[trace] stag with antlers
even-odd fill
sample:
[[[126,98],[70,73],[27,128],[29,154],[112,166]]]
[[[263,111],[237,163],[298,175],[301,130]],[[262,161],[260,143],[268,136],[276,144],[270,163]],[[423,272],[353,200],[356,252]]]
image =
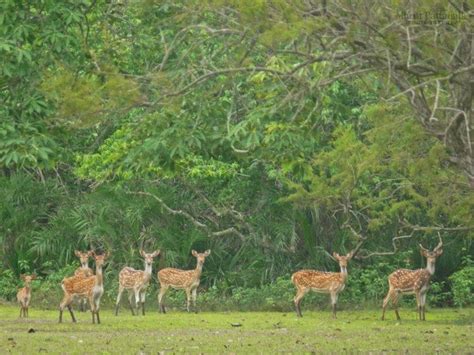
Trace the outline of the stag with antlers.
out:
[[[385,311],[390,299],[394,307],[397,320],[401,320],[398,310],[398,301],[401,295],[406,294],[415,294],[416,298],[418,315],[420,320],[425,320],[425,311],[426,295],[428,290],[431,277],[435,271],[435,264],[436,260],[443,252],[442,248],[443,244],[441,237],[439,235],[439,244],[431,251],[419,244],[421,255],[427,259],[427,268],[414,270],[406,269],[399,269],[388,276],[389,290],[383,302],[383,309],[382,320],[385,320]]]
[[[100,304],[100,300],[104,292],[103,283],[103,276],[102,269],[105,261],[109,256],[108,252],[102,255],[98,255],[93,252],[91,254],[95,260],[96,266],[96,275],[85,277],[82,274],[63,279],[61,286],[64,292],[64,296],[59,308],[59,323],[62,323],[62,316],[64,308],[68,308],[73,322],[77,322],[76,321],[71,305],[74,297],[78,296],[87,297],[89,302],[92,315],[92,324],[96,321],[100,324],[99,310]]]
[[[18,290],[17,295],[17,300],[20,306],[20,318],[24,317],[28,319],[28,311],[29,305],[31,298],[31,284],[32,280],[36,279],[36,275],[22,275],[24,274],[20,275],[21,278],[24,282],[24,287]]]
[[[122,293],[126,289],[128,292],[130,308],[133,316],[135,315],[132,303],[132,297],[135,296],[135,302],[137,310],[137,315],[140,304],[142,309],[142,314],[145,315],[145,294],[151,278],[153,259],[160,254],[160,250],[157,250],[152,253],[147,253],[140,249],[140,255],[144,258],[145,264],[145,270],[139,270],[129,267],[124,267],[119,274],[119,289],[116,303],[115,314],[117,317],[118,313],[119,305]]]
[[[176,289],[184,289],[187,297],[187,311],[190,311],[191,296],[192,296],[193,306],[196,310],[196,305],[197,289],[200,283],[200,277],[202,272],[202,268],[206,258],[210,255],[211,251],[209,249],[203,253],[199,253],[192,249],[192,254],[197,260],[197,264],[195,270],[183,270],[172,268],[167,268],[163,269],[158,272],[158,279],[160,283],[160,291],[158,297],[159,308],[161,313],[166,313],[164,302],[164,297],[169,287]]]

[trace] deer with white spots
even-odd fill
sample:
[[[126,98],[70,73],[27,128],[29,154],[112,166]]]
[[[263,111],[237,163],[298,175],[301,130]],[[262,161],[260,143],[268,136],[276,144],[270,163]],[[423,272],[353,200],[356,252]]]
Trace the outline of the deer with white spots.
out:
[[[80,252],[82,251],[75,250],[74,252],[76,257],[77,256],[80,260],[81,266],[75,270],[74,275],[77,276],[83,275],[81,276],[88,277],[94,275],[94,273],[92,269],[88,267],[89,258],[92,254],[92,251]],[[87,302],[87,297],[81,297],[78,302],[79,302],[80,311],[85,313]]]
[[[145,300],[146,290],[151,280],[153,259],[160,254],[160,249],[152,253],[146,253],[142,250],[140,250],[140,255],[144,258],[145,264],[144,270],[139,270],[129,267],[124,267],[119,274],[119,289],[116,303],[115,314],[117,317],[118,313],[119,305],[122,293],[126,289],[128,292],[130,308],[133,316],[135,315],[132,303],[132,297],[135,296],[135,304],[138,315],[140,303],[142,310],[142,314],[145,315]]]
[[[184,270],[172,268],[166,268],[159,271],[157,275],[160,283],[160,289],[158,297],[159,308],[161,313],[166,313],[164,302],[164,297],[169,287],[176,289],[184,289],[187,297],[187,311],[190,312],[191,295],[192,296],[193,306],[196,311],[196,305],[197,289],[200,283],[200,279],[204,262],[206,258],[210,255],[211,251],[209,249],[203,253],[199,253],[192,249],[192,254],[197,260],[197,264],[195,270]]]
[[[439,243],[431,252],[420,244],[419,244],[421,255],[427,259],[427,267],[423,269],[412,270],[408,269],[399,269],[388,276],[389,290],[383,301],[383,309],[382,320],[385,320],[385,311],[390,299],[394,307],[397,320],[401,320],[398,310],[398,301],[401,295],[406,294],[415,294],[416,298],[418,315],[420,320],[425,320],[425,311],[426,295],[429,288],[430,280],[435,271],[435,263],[437,258],[443,253],[441,236],[439,239]]]
[[[64,296],[59,308],[59,323],[62,323],[62,317],[64,309],[67,307],[70,313],[73,322],[76,322],[74,314],[72,310],[71,304],[75,296],[83,297],[87,297],[89,302],[92,315],[92,323],[96,323],[100,324],[99,310],[100,306],[100,300],[104,292],[103,281],[103,275],[102,270],[106,260],[109,256],[108,252],[102,255],[98,255],[93,252],[91,254],[95,260],[96,266],[96,274],[91,276],[85,277],[81,274],[63,279],[61,286],[64,292]]]
[[[348,263],[355,254],[356,250],[354,250],[344,256],[340,256],[339,254],[334,252],[333,255],[334,259],[338,261],[340,268],[340,272],[327,272],[312,270],[301,270],[294,273],[291,278],[293,283],[297,289],[297,293],[294,300],[297,316],[302,317],[301,309],[300,305],[303,297],[310,291],[329,294],[331,299],[333,319],[336,319],[336,306],[339,293],[345,288],[345,284],[348,276],[347,271],[347,267]]]
[[[24,317],[28,319],[28,310],[31,298],[31,281],[35,279],[36,279],[36,275],[22,275],[24,274],[20,275],[21,278],[24,282],[24,287],[18,290],[17,295],[17,300],[20,305],[20,318]]]

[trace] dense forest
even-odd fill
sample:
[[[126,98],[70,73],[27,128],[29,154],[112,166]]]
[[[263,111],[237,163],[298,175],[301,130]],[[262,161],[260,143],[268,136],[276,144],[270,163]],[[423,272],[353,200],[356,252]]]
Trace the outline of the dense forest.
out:
[[[390,6],[381,1],[255,0],[27,1],[5,0],[0,3],[0,298],[12,299],[21,273],[37,273],[36,287],[47,295],[50,290],[60,292],[59,281],[79,266],[73,250],[108,250],[111,255],[105,271],[106,296],[116,296],[118,271],[124,266],[144,267],[139,250],[162,250],[153,272],[166,266],[194,268],[196,261],[190,250],[213,250],[205,262],[201,284],[203,302],[220,304],[225,297],[241,307],[290,307],[294,291],[289,275],[300,269],[339,270],[329,255],[357,249],[357,256],[349,263],[349,284],[342,295],[348,303],[372,302],[379,304],[388,287],[386,276],[399,267],[418,268],[426,265],[418,245],[433,249],[441,236],[445,247],[432,281],[431,304],[446,306],[473,303],[474,169],[474,27],[472,2],[462,0],[392,1]],[[54,295],[51,305],[60,302]]]

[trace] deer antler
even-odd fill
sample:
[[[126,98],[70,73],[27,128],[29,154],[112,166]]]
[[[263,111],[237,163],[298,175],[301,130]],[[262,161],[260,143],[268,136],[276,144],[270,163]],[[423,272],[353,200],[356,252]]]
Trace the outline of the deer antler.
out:
[[[443,245],[443,242],[440,234],[438,231],[439,242],[437,246],[435,247],[434,251],[436,251],[440,249]]]
[[[424,247],[423,247],[421,243],[419,243],[419,246],[421,250],[428,252],[429,250]]]

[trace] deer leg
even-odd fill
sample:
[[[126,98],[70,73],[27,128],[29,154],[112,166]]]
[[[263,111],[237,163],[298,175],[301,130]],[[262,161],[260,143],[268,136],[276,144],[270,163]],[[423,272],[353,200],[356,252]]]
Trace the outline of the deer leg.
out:
[[[166,313],[165,305],[164,304],[164,297],[167,291],[168,287],[161,285],[160,290],[158,296],[158,300],[160,311],[160,313]]]
[[[129,305],[131,312],[133,316],[135,315],[134,310],[133,304],[132,301],[133,294],[132,294],[131,290],[128,290],[128,297]]]
[[[417,307],[418,317],[420,321],[421,319],[421,298],[419,292],[415,292]]]
[[[69,312],[71,316],[72,322],[76,323],[76,319],[73,312],[72,308],[69,304],[67,307]]]
[[[25,317],[28,318],[29,318],[29,309],[27,308],[29,308],[28,304],[25,308]]]
[[[196,305],[197,293],[197,288],[196,288],[192,290],[192,297],[193,307],[196,313],[198,312]]]
[[[97,322],[97,324],[100,324],[100,318],[99,314],[100,308],[100,299],[101,295],[97,295],[94,300],[95,306],[95,311]]]
[[[338,295],[336,292],[332,292],[330,295],[331,299],[332,309],[333,315],[333,319],[336,319],[336,307],[337,303]]]
[[[422,317],[421,320],[425,321],[425,311],[426,297],[426,293],[420,295],[421,317]]]
[[[386,296],[383,301],[382,314],[382,320],[386,319],[385,318],[385,314],[386,308],[389,302],[392,298],[393,296],[394,290],[390,287],[388,292]]]
[[[395,291],[393,294],[392,299],[392,305],[393,305],[397,320],[401,320],[398,310],[398,303],[400,296],[400,294],[399,293]]]
[[[142,310],[142,314],[144,317],[145,313],[145,302],[146,294],[145,290],[142,290],[140,293],[140,299]]]
[[[87,305],[88,303],[86,298],[83,298],[82,301],[82,305],[83,309],[82,312],[86,312],[87,310]]]
[[[187,312],[190,312],[191,295],[191,290],[189,289],[185,289],[187,301],[187,307],[186,305]]]
[[[63,312],[65,307],[67,307],[71,315],[72,320],[75,324],[76,321],[70,305],[72,301],[73,297],[67,294],[65,294],[59,308],[59,323],[62,323],[62,318]]]
[[[140,292],[138,288],[134,289],[135,304],[136,314],[139,315],[140,305]]]
[[[301,308],[300,306],[301,304],[302,299],[309,290],[310,289],[298,289],[297,292],[296,296],[294,297],[294,301],[296,312],[298,317],[302,317]]]
[[[122,294],[124,290],[124,288],[120,286],[119,287],[118,294],[117,296],[115,308],[115,316],[119,315],[118,314],[119,307]]]

